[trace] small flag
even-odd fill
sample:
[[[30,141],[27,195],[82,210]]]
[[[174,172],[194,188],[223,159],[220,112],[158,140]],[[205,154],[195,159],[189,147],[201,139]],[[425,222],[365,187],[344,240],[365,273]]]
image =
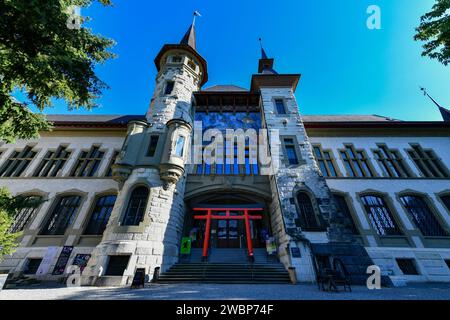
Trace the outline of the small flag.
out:
[[[199,11],[195,11],[194,14],[194,16],[202,17]]]

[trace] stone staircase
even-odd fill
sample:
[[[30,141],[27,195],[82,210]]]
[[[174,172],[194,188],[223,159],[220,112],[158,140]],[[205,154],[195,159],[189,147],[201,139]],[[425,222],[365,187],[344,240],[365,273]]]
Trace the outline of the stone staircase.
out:
[[[177,263],[166,272],[161,274],[158,281],[160,283],[174,283],[178,282],[199,283],[217,283],[240,284],[286,284],[291,282],[287,271],[281,263],[250,264],[246,263]]]

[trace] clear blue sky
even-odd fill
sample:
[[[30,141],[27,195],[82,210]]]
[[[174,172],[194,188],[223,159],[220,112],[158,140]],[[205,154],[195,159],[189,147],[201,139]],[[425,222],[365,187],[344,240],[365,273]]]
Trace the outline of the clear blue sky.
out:
[[[193,0],[150,1],[146,0],[113,0],[115,7],[107,8],[96,5],[81,12],[93,19],[88,26],[98,33],[114,39],[118,44],[113,50],[119,57],[97,68],[98,75],[111,87],[99,101],[101,106],[91,112],[98,114],[145,114],[152,95],[156,73],[153,60],[164,43],[177,43],[191,22],[193,10],[199,10],[204,17],[198,18],[196,27],[198,52],[208,61],[209,81],[205,87],[217,84],[234,84],[248,88],[252,73],[257,71],[257,61],[260,55],[258,38],[262,36],[267,54],[275,58],[275,69],[280,73],[302,73],[302,78],[296,94],[302,114],[378,114],[406,120],[442,120],[438,111],[419,91],[419,86],[425,86],[432,95],[445,106],[450,106],[450,75],[449,68],[427,58],[421,57],[421,44],[413,41],[414,29],[418,24],[420,16],[430,9],[435,0],[287,0],[269,1],[229,0],[225,1]],[[370,30],[366,28],[367,7],[372,4],[380,5],[382,15],[382,30]],[[67,113],[65,106],[59,102],[55,109],[48,109],[45,113]]]

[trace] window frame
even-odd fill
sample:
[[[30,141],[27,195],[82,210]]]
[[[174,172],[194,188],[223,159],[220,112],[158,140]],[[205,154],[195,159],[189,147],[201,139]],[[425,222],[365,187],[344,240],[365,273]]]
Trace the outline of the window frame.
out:
[[[403,224],[401,223],[401,219],[399,219],[398,214],[393,210],[393,206],[390,202],[388,196],[380,193],[374,192],[365,192],[357,194],[363,211],[365,214],[369,224],[372,230],[374,230],[376,235],[381,238],[396,237],[405,237],[406,235],[403,228]],[[394,230],[398,233],[387,234],[383,234],[379,232],[379,230],[373,220],[372,220],[366,205],[363,198],[368,196],[375,197],[381,199],[383,203],[384,207],[388,213],[394,225]],[[372,211],[369,212],[372,213]]]
[[[108,177],[109,178],[113,177],[113,168],[112,168],[116,161],[118,156],[120,155],[120,150],[118,150],[114,149],[113,151],[104,175],[104,177]]]
[[[274,97],[273,100],[274,114],[281,116],[284,116],[288,115],[288,111],[286,101],[287,100],[283,97]],[[277,101],[280,101],[283,107],[283,112],[279,112],[278,105],[277,106]]]
[[[16,178],[25,177],[26,172],[30,167],[33,162],[36,158],[40,151],[41,150],[35,150],[36,145],[26,145],[21,149],[16,148],[11,151],[3,162],[0,167],[0,178]],[[30,158],[29,156],[31,152],[32,156]],[[18,175],[17,172],[21,172]]]
[[[312,143],[312,150],[314,157],[316,160],[319,168],[325,178],[338,178],[342,176],[333,151],[332,149],[324,149],[320,143],[316,144],[315,142],[313,145]],[[327,171],[326,173],[323,172],[320,164],[321,162],[323,163]],[[331,170],[330,169],[330,162],[336,175],[334,175],[330,174]],[[316,152],[316,148],[318,148],[320,152],[321,158],[318,158]],[[325,153],[329,153],[330,159],[325,158]]]
[[[65,167],[69,161],[72,154],[73,154],[73,150],[69,148],[69,144],[62,144],[55,148],[51,148],[47,149],[44,156],[41,160],[39,164],[34,168],[32,176],[36,178],[49,178],[62,177]],[[58,156],[55,155],[59,155],[64,152],[64,157]],[[48,156],[50,152],[53,155]],[[46,171],[45,175],[41,174]],[[54,174],[56,169],[58,169],[55,174]]]
[[[372,164],[371,159],[364,148],[356,148],[353,143],[344,143],[344,148],[338,149],[338,153],[346,171],[346,177],[351,178],[362,178],[367,179],[379,177]],[[358,167],[362,174],[363,175],[359,175],[358,171],[355,166],[354,162],[358,163]],[[362,153],[363,159],[361,159],[358,155]],[[348,150],[350,150],[354,156],[352,157]],[[369,170],[369,174],[367,174],[365,167]],[[343,158],[343,152],[347,156]]]
[[[153,134],[153,133],[149,135],[148,146],[146,154],[146,157],[154,158],[156,156],[160,143],[161,135],[159,134]],[[154,140],[153,139],[157,140],[156,141],[154,145],[153,144]]]
[[[85,195],[78,193],[63,193],[55,196],[54,200],[47,213],[45,218],[42,222],[39,231],[39,236],[64,236],[67,232],[73,225],[77,218],[81,210],[86,199]],[[54,228],[57,230],[53,232],[49,232],[50,224],[53,217],[56,213],[56,210],[61,207],[61,203],[63,199],[70,198],[74,197],[78,197],[78,203],[76,207],[69,218],[63,233],[58,232],[60,227]],[[63,213],[60,212],[61,215],[66,215],[63,210]],[[70,208],[74,207],[72,204]]]
[[[14,221],[9,230],[10,233],[22,232],[26,230],[31,225],[38,215],[42,206],[43,202],[36,207],[34,208],[30,207],[25,207],[21,209],[21,211],[16,214],[13,218]],[[22,225],[21,229],[16,228],[17,221],[16,220],[18,215],[22,214],[23,209],[24,210],[30,210],[31,208],[31,212],[27,212],[28,214],[28,218],[27,218],[25,223],[23,224]],[[24,199],[34,198],[38,198],[38,200],[36,201],[40,201],[44,202],[45,201],[45,197],[41,194],[27,194],[23,195],[18,195]]]
[[[416,167],[420,175],[420,177],[428,179],[446,179],[450,178],[450,173],[449,169],[442,160],[436,153],[432,148],[423,148],[421,144],[417,143],[410,143],[410,148],[405,149],[406,153],[410,159]],[[434,175],[431,171],[435,170],[438,176]],[[425,164],[431,164],[431,169]],[[412,153],[416,153],[417,157],[412,155]],[[424,158],[421,154],[427,156]],[[421,170],[422,166],[425,170]]]
[[[412,191],[404,191],[397,194],[397,198],[399,202],[415,229],[419,230],[420,234],[425,238],[446,238],[450,237],[447,225],[444,219],[439,215],[437,210],[432,204],[427,194],[424,194]],[[426,235],[423,231],[419,226],[414,214],[409,209],[410,206],[405,204],[404,197],[412,197],[420,199],[422,201],[432,218],[444,234],[442,235]]]
[[[171,80],[168,80],[165,82],[163,94],[164,96],[168,96],[172,95],[175,88],[175,81]],[[168,92],[168,88],[171,86],[172,87],[170,92]]]
[[[344,217],[348,218],[349,219],[351,223],[350,230],[352,231],[353,235],[358,237],[362,236],[362,234],[358,217],[353,206],[350,202],[351,197],[347,194],[335,191],[331,191],[334,200],[336,205],[338,206],[338,201],[336,201],[336,197],[338,197],[342,199],[346,206],[348,211],[348,216],[344,213],[343,212]]]
[[[126,206],[123,207],[123,212],[120,218],[120,227],[126,227],[128,228],[133,227],[137,227],[142,224],[145,220],[147,211],[149,206],[151,193],[151,188],[148,186],[144,184],[138,184],[132,187],[128,192],[128,195],[126,201]],[[133,199],[133,193],[140,188],[146,188],[147,190],[147,198],[144,206],[142,206],[143,208],[142,216],[138,224],[129,224],[125,224],[126,218],[127,220],[128,213],[131,209],[131,203]],[[133,219],[134,223],[136,223],[136,221],[138,216],[137,212]],[[138,207],[141,208],[141,206]]]
[[[99,236],[103,235],[108,223],[111,218],[112,213],[114,209],[115,203],[117,202],[118,194],[116,193],[100,193],[102,194],[97,194],[92,202],[91,207],[87,216],[85,226],[83,229],[82,236]],[[109,217],[106,222],[105,227],[101,233],[92,233],[88,232],[93,216],[98,206],[98,202],[102,199],[109,197],[114,197],[116,198],[113,205],[111,207],[111,212],[109,213]],[[104,205],[102,208],[105,207]],[[104,218],[103,221],[105,220]]]
[[[412,178],[416,177],[403,155],[399,149],[394,149],[390,148],[384,143],[377,143],[377,149],[371,149],[374,156],[374,159],[378,164],[382,172],[383,177],[395,179],[403,179]],[[394,167],[394,171],[392,171],[392,167]],[[402,173],[399,176],[398,172]],[[388,166],[390,162],[391,166]]]
[[[90,149],[82,149],[78,152],[76,160],[72,167],[70,172],[69,177],[74,178],[92,178],[101,176],[99,172],[107,150],[105,148],[101,148],[101,144],[93,144]],[[94,157],[92,156],[95,149],[103,155],[100,157]],[[95,172],[91,173],[94,165],[97,160],[99,165],[96,168]],[[89,175],[84,175],[85,170],[89,167]],[[76,174],[80,167],[82,170],[77,174]],[[86,156],[82,157],[84,152],[86,152]]]
[[[300,189],[295,191],[293,198],[297,212],[298,219],[300,220],[300,225],[295,224],[305,232],[325,232],[327,228],[323,219],[320,215],[320,213],[316,198],[312,194],[312,193],[304,189]],[[308,226],[308,222],[305,220],[305,216],[301,214],[302,212],[299,200],[298,198],[300,194],[302,194],[308,197],[314,217],[313,216],[316,226]]]
[[[296,167],[305,164],[305,160],[302,158],[301,153],[298,142],[296,136],[280,136],[281,143],[283,152],[283,163],[288,167]],[[286,140],[290,140],[294,141],[288,146],[292,146],[294,150],[295,155],[297,159],[297,163],[295,164],[291,164],[289,160],[288,151],[287,147]]]

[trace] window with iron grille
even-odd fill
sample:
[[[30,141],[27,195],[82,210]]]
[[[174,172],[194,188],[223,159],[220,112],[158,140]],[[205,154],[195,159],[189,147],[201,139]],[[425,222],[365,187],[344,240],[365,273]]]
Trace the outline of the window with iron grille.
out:
[[[115,195],[110,195],[104,196],[98,198],[95,205],[94,209],[92,213],[87,227],[85,231],[85,235],[102,235],[105,230],[115,203],[117,196]]]
[[[450,195],[445,195],[447,196],[441,196],[441,199],[448,210],[450,211]]]
[[[135,188],[131,194],[127,209],[124,216],[122,225],[127,226],[138,226],[142,222],[147,204],[149,193],[149,191],[147,187],[142,186]]]
[[[109,164],[107,172],[105,176],[108,177],[112,177],[113,173],[112,167],[115,163],[118,156],[120,152],[115,150],[112,156],[111,160]]]
[[[356,227],[354,220],[352,216],[347,202],[344,196],[336,194],[333,194],[334,198],[339,210],[350,222],[350,226],[349,226],[351,231],[354,235],[358,235],[359,233]]]
[[[376,175],[371,168],[369,159],[368,159],[364,150],[362,149],[355,149],[353,145],[345,145],[345,149],[340,149],[341,156],[345,167],[350,177],[373,177]]]
[[[399,197],[402,203],[409,213],[413,219],[415,226],[421,231],[424,236],[431,236],[442,237],[448,235],[446,231],[442,227],[434,215],[431,211],[429,207],[422,197],[410,195]]]
[[[388,176],[394,178],[406,178],[412,176],[408,167],[401,155],[399,151],[390,149],[385,145],[380,144],[378,149],[373,151],[375,155],[377,160]]]
[[[318,145],[314,146],[313,147],[315,156],[319,166],[322,173],[325,177],[336,177],[338,176],[334,159],[333,154],[331,150],[324,150]]]
[[[297,195],[297,201],[299,213],[299,221],[297,222],[303,230],[308,231],[320,231],[323,229],[320,224],[319,219],[316,214],[310,197],[307,193],[303,192],[299,192]]]
[[[276,112],[278,114],[286,114],[286,110],[285,103],[283,99],[276,99],[274,100]]]
[[[43,235],[64,235],[66,230],[73,222],[79,207],[81,203],[81,196],[64,196],[56,200],[57,202],[55,206],[52,211],[51,215],[45,225],[41,233]]]
[[[387,206],[383,198],[375,195],[367,195],[361,197],[365,210],[373,227],[380,236],[402,235],[401,234],[396,222],[393,217],[391,212]]]
[[[424,177],[431,178],[446,178],[450,177],[449,171],[442,162],[436,155],[433,150],[429,149],[424,149],[418,144],[411,144],[412,149],[407,150],[410,157]]]
[[[36,274],[43,259],[39,258],[31,258],[27,260],[23,273],[26,275],[34,275]]]
[[[100,150],[98,146],[94,146],[88,151],[81,151],[80,155],[73,170],[72,169],[71,177],[93,177],[97,172],[104,155],[104,152]]]
[[[44,157],[36,169],[33,175],[35,177],[55,177],[59,175],[62,171],[65,164],[69,158],[71,153],[70,151],[67,151],[67,147],[63,146],[59,146],[56,151],[47,151]]]
[[[23,150],[19,151],[13,151],[0,169],[0,177],[20,177],[27,168],[35,156],[36,152],[32,150],[34,148],[31,146],[26,146]]]
[[[23,199],[25,205],[18,211],[14,217],[14,221],[9,231],[12,233],[23,231],[35,218],[38,211],[38,206],[42,199],[42,197],[38,196],[29,196]]]
[[[400,269],[404,275],[419,275],[419,273],[416,267],[414,259],[398,258],[397,257],[396,261]]]

